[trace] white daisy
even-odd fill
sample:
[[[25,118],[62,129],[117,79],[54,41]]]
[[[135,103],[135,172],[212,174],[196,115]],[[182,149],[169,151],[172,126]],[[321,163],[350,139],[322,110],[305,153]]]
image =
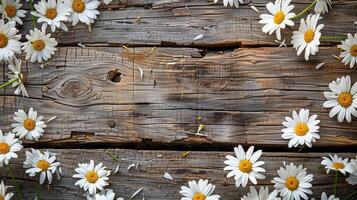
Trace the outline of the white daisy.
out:
[[[15,117],[13,118],[16,122],[10,125],[15,129],[11,130],[21,139],[25,137],[26,139],[30,140],[34,140],[38,141],[38,139],[42,136],[44,132],[44,128],[48,127],[47,126],[44,121],[42,121],[43,117],[41,116],[37,116],[37,112],[33,110],[32,106],[29,110],[28,115],[24,112],[26,111],[20,109],[16,112],[15,113]]]
[[[299,30],[293,32],[292,41],[293,46],[297,51],[297,55],[299,56],[305,48],[305,59],[308,60],[310,55],[315,55],[318,50],[318,46],[320,45],[320,41],[319,40],[321,36],[320,30],[325,26],[322,24],[317,25],[319,18],[319,14],[313,15],[309,14],[306,20],[302,19],[301,18]]]
[[[44,183],[47,176],[48,182],[48,184],[51,184],[52,180],[52,174],[55,173],[60,165],[60,162],[56,162],[56,156],[48,151],[48,150],[43,153],[38,150],[32,149],[31,148],[31,152],[27,151],[26,152],[26,159],[23,163],[23,168],[29,168],[24,173],[28,173],[30,177],[33,177],[40,173],[40,184]]]
[[[353,185],[357,184],[357,157],[356,155],[356,159],[351,159],[351,166],[353,169],[353,170],[350,175],[346,180],[349,184]]]
[[[214,193],[215,186],[210,183],[208,183],[208,180],[204,180],[200,179],[198,182],[198,183],[195,181],[189,181],[188,186],[189,184],[189,187],[183,186],[181,188],[180,193],[183,197],[182,196],[181,200],[218,200],[220,199],[220,195],[212,195],[213,191]]]
[[[250,188],[250,192],[245,196],[242,197],[241,200],[278,200],[282,199],[276,196],[278,196],[278,192],[275,190],[273,190],[270,194],[269,192],[269,188],[267,187],[260,187],[259,193],[252,185]]]
[[[290,13],[294,7],[293,5],[289,5],[291,1],[292,0],[276,0],[274,5],[271,1],[266,6],[267,10],[271,13],[269,14],[261,14],[260,16],[261,20],[258,23],[265,24],[261,30],[265,33],[269,33],[270,36],[274,31],[276,32],[276,36],[278,40],[281,40],[281,29],[285,29],[286,25],[289,26],[294,26],[294,22],[290,19],[296,15],[294,13]]]
[[[38,18],[37,21],[39,23],[43,23],[42,26],[46,29],[48,24],[48,26],[50,26],[52,32],[53,32],[57,29],[55,28],[60,28],[65,31],[68,31],[68,29],[64,23],[64,22],[68,21],[71,9],[68,3],[64,3],[63,1],[49,0],[40,0],[37,5],[36,3],[34,6],[36,10],[36,11],[31,12],[32,15]]]
[[[340,55],[343,59],[342,61],[346,66],[349,62],[350,64],[350,68],[353,68],[356,63],[357,65],[357,33],[353,34],[355,35],[353,37],[350,33],[347,35],[347,39],[341,42],[343,44],[337,46],[343,50],[343,51]]]
[[[70,5],[71,5],[71,10],[70,21],[72,21],[72,25],[74,26],[75,25],[80,21],[88,25],[92,24],[99,14],[98,7],[101,3],[97,0],[66,0],[64,1]]]
[[[321,163],[323,166],[324,164],[327,174],[331,171],[330,170],[338,171],[345,175],[346,175],[346,172],[351,173],[353,172],[353,166],[348,162],[348,158],[342,159],[344,158],[340,157],[337,155],[336,154],[333,156],[329,154],[329,157],[331,158],[326,157],[322,157],[323,159]]]
[[[57,42],[53,37],[52,39],[50,34],[46,34],[44,27],[43,26],[41,31],[36,28],[34,30],[30,30],[30,34],[26,34],[26,38],[28,41],[24,43],[24,45],[22,49],[26,52],[26,60],[30,60],[32,62],[36,62],[36,61],[40,63],[49,59],[53,55],[55,50],[57,50],[56,47],[58,43]]]
[[[11,133],[8,133],[4,135],[0,129],[0,166],[1,168],[4,164],[7,165],[8,165],[10,160],[13,158],[18,158],[16,152],[20,151],[23,147],[21,144],[21,142],[19,139],[15,138],[15,134]]]
[[[325,92],[323,93],[327,101],[324,102],[323,107],[328,108],[332,108],[329,113],[329,117],[331,118],[338,114],[337,120],[342,123],[345,118],[347,122],[351,122],[351,115],[357,118],[357,81],[351,88],[351,80],[350,76],[344,76],[335,80],[329,84],[329,89],[332,91]]]
[[[21,39],[21,35],[15,35],[18,33],[18,29],[15,28],[16,23],[11,21],[12,22],[5,23],[3,19],[1,19],[0,22],[0,60],[7,60],[12,57],[16,54],[20,54],[21,52],[21,43],[19,40]]]
[[[306,168],[302,168],[304,167],[302,165],[296,166],[292,163],[290,165],[286,165],[285,168],[281,167],[277,172],[279,176],[280,177],[275,177],[272,181],[273,184],[274,182],[274,186],[279,193],[283,200],[300,200],[300,198],[307,200],[308,198],[307,194],[312,194],[312,191],[308,188],[312,188],[312,184],[310,183],[313,179],[313,175],[311,174],[307,174]]]
[[[318,115],[315,115],[309,116],[309,110],[307,109],[300,109],[299,114],[295,111],[292,112],[293,116],[293,118],[289,117],[286,117],[284,122],[282,123],[286,128],[282,129],[283,135],[282,133],[282,138],[290,140],[288,146],[289,148],[296,147],[299,145],[304,145],[305,143],[308,147],[312,148],[312,143],[316,141],[316,139],[320,139],[320,137],[318,133],[319,131],[319,126],[317,126],[320,121],[321,120],[316,120],[317,116]]]
[[[314,9],[315,13],[319,14],[323,14],[328,13],[329,9],[332,9],[332,4],[331,0],[317,0],[316,5],[315,3],[315,7]]]
[[[8,186],[5,186],[3,181],[1,181],[0,188],[0,199],[3,200],[10,200],[14,194],[12,193],[6,193]]]
[[[223,0],[223,4],[226,8],[228,5],[231,7],[235,6],[237,9],[239,6],[239,4],[243,4],[243,0]],[[220,0],[214,0],[214,3],[216,3]]]
[[[333,195],[332,194],[329,198],[325,192],[324,191],[321,195],[321,200],[339,200],[339,198],[338,198]]]
[[[22,63],[21,59],[18,59],[14,57],[14,58],[9,60],[9,63],[8,67],[11,72],[11,73],[8,74],[8,79],[9,77],[10,81],[15,81],[12,83],[12,87],[15,88],[16,88],[14,93],[18,96],[21,92],[23,96],[29,97],[29,96],[24,84],[24,76],[21,72],[21,63]]]
[[[79,174],[77,174],[73,175],[73,178],[77,178],[81,179],[79,180],[74,185],[78,185],[86,191],[91,195],[95,194],[98,188],[98,190],[102,191],[107,184],[108,186],[107,180],[109,180],[110,171],[106,170],[106,166],[104,168],[102,162],[95,166],[93,160],[91,160],[90,163],[79,163],[78,166],[80,166],[74,170]]]
[[[253,184],[257,184],[257,179],[263,179],[266,177],[259,172],[265,172],[265,168],[259,167],[265,163],[262,161],[258,161],[262,153],[262,150],[257,150],[259,151],[254,152],[254,146],[251,146],[245,154],[245,152],[241,145],[234,148],[235,154],[236,157],[229,155],[226,156],[226,160],[224,162],[227,166],[223,169],[231,171],[227,175],[228,178],[234,176],[236,187],[240,187],[241,184],[244,188],[247,184],[249,179]]]
[[[100,194],[96,194],[91,196],[92,195],[87,195],[86,200],[114,200],[115,194],[113,191],[114,190],[109,189],[107,190],[103,190]]]
[[[5,19],[5,18],[10,21],[13,21],[21,25],[23,24],[23,22],[21,18],[24,18],[26,15],[26,11],[21,9],[23,5],[20,0],[1,0],[0,11],[1,14],[2,12],[2,18]]]

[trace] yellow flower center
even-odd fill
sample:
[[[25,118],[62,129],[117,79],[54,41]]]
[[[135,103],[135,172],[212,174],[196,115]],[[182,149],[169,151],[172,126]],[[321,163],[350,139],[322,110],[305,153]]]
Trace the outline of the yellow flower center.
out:
[[[88,171],[86,175],[86,178],[89,183],[95,183],[98,179],[99,178],[97,172],[93,171]]]
[[[355,57],[357,57],[357,45],[356,44],[352,46],[350,50],[350,54]]]
[[[205,200],[206,198],[206,196],[200,192],[198,192],[194,194],[192,200]]]
[[[43,170],[43,171],[47,171],[50,166],[50,163],[45,160],[40,160],[36,163],[36,167]]]
[[[310,43],[314,38],[315,34],[313,30],[312,29],[308,29],[304,34],[304,39],[306,43]]]
[[[336,169],[342,169],[346,166],[344,164],[339,162],[334,162],[336,163],[333,163],[332,167]]]
[[[27,129],[29,131],[30,131],[34,130],[36,126],[36,122],[34,120],[30,119],[26,119],[24,122],[24,124],[23,124],[26,130]]]
[[[293,191],[297,189],[299,185],[299,181],[295,178],[297,177],[291,177],[293,176],[289,177],[286,179],[285,185],[289,190]]]
[[[37,40],[32,43],[33,48],[37,51],[40,51],[45,48],[45,44],[43,40]]]
[[[4,198],[1,194],[0,196],[0,200],[4,200]]]
[[[0,143],[0,154],[5,154],[9,152],[10,148],[10,146],[6,143]]]
[[[240,160],[239,169],[239,170],[245,173],[249,173],[252,169],[252,163],[248,160],[242,160],[241,162]]]
[[[352,103],[352,101],[353,99],[351,94],[347,92],[345,92],[341,93],[338,97],[338,101],[341,106],[345,107],[349,107]]]
[[[85,5],[83,1],[81,0],[75,0],[74,2],[73,0],[72,8],[75,12],[80,13],[82,13],[85,9]]]
[[[45,16],[50,19],[54,19],[57,15],[57,10],[55,8],[51,8],[47,10]]]
[[[16,7],[12,5],[7,5],[5,8],[6,15],[9,17],[15,17],[17,12]]]
[[[274,16],[274,23],[277,24],[281,24],[285,18],[285,16],[284,12],[280,11],[278,11]]]
[[[6,35],[2,34],[0,34],[0,48],[2,48],[6,46],[7,46],[8,42],[8,37]]]
[[[297,123],[295,127],[295,131],[296,135],[300,136],[304,136],[308,133],[309,129],[306,123]]]

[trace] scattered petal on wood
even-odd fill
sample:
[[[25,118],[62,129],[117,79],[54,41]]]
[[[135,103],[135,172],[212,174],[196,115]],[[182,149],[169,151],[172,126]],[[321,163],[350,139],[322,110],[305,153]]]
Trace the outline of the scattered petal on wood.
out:
[[[43,70],[45,66],[42,62],[40,65],[41,70],[42,68]]]
[[[203,135],[199,133],[206,127],[206,125],[200,124],[199,126],[196,134],[201,135]]]
[[[284,37],[283,41],[275,40],[276,43],[280,44],[279,47],[280,49],[282,46],[287,47],[287,46],[285,42],[285,38]]]
[[[357,25],[357,21],[353,23],[355,24],[356,25]]]
[[[136,169],[139,173],[139,168],[140,162],[138,162],[135,166]]]
[[[123,45],[122,46],[123,48],[127,50],[130,50],[127,46]]]
[[[342,59],[340,57],[333,54],[331,55],[336,59],[340,61],[342,61]]]
[[[171,176],[172,175],[167,172],[164,173],[164,178],[169,180],[173,180],[173,177]]]
[[[144,188],[142,188],[138,189],[134,194],[133,192],[133,195],[129,198],[132,199],[140,193],[143,189]]]
[[[260,13],[260,11],[253,5],[250,6],[255,12]]]
[[[321,62],[323,63],[318,63],[320,64],[316,65],[316,69],[318,69],[322,67],[324,65],[325,65],[326,62]]]
[[[83,48],[87,47],[84,45],[80,42],[78,42],[78,46]]]
[[[127,169],[129,171],[131,168],[137,166],[134,164],[130,164]]]
[[[159,158],[164,157],[162,156],[164,155],[160,154],[156,156]]]
[[[144,73],[142,68],[140,67],[138,67],[138,68],[140,72],[140,77],[141,79],[140,80],[144,79],[143,78]]]
[[[189,151],[182,153],[182,157],[184,158],[188,156],[191,152]]]
[[[92,27],[91,24],[89,25],[88,26],[88,30],[91,34],[92,31]]]
[[[136,23],[140,23],[141,21],[141,16],[138,16],[136,20],[135,21]]]
[[[117,165],[116,170],[115,168],[114,174],[118,173],[119,169],[119,165]]]
[[[202,39],[204,35],[202,34],[200,34],[196,36],[193,40],[194,41]]]
[[[46,124],[50,122],[55,119],[56,119],[57,116],[54,116],[52,117],[46,121]]]
[[[174,65],[178,63],[176,62],[168,62],[170,63],[166,63],[166,65]]]

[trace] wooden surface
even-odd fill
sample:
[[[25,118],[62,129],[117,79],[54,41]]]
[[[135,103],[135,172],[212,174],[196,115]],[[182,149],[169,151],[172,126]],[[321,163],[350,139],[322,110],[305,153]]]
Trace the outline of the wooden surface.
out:
[[[262,33],[258,14],[249,7],[247,0],[241,8],[224,8],[222,3],[214,4],[212,0],[114,0],[112,4],[101,7],[101,14],[89,33],[85,25],[74,26],[68,32],[57,35],[60,45],[53,59],[42,69],[26,61],[23,66],[30,98],[14,96],[13,89],[0,90],[0,129],[4,132],[9,132],[15,110],[33,107],[47,119],[53,116],[58,117],[49,124],[43,137],[36,143],[24,141],[24,146],[44,149],[52,147],[54,152],[59,152],[65,175],[62,181],[54,183],[49,193],[43,188],[44,199],[83,199],[82,190],[73,185],[74,181],[71,177],[78,162],[84,162],[91,159],[104,162],[112,171],[120,163],[120,173],[110,177],[111,188],[126,199],[139,188],[144,187],[145,200],[156,200],[179,199],[179,187],[192,179],[207,178],[211,180],[224,200],[235,200],[247,192],[248,188],[235,189],[233,180],[224,178],[224,155],[232,153],[234,146],[241,144],[246,147],[254,145],[263,150],[267,179],[258,184],[271,186],[270,180],[284,161],[304,165],[314,176],[314,196],[319,197],[322,191],[331,193],[333,177],[320,168],[321,157],[333,152],[351,158],[355,157],[357,142],[357,118],[350,123],[338,123],[337,119],[328,117],[329,110],[322,107],[324,100],[323,91],[328,91],[328,84],[338,77],[350,75],[353,82],[357,82],[357,71],[344,65],[331,54],[340,55],[335,43],[323,42],[318,53],[307,62],[289,45],[291,33],[297,26],[283,32],[289,47],[280,49],[272,36]],[[288,149],[286,140],[281,139],[282,122],[285,116],[291,116],[291,111],[306,108],[318,115],[321,139],[314,143],[312,149]],[[321,23],[326,24],[322,34],[337,35],[356,32],[357,28],[353,23],[357,20],[357,1],[351,0],[334,1],[333,11],[323,16]],[[15,169],[22,182],[27,199],[33,199],[36,190],[26,187],[36,181],[23,173],[22,158],[15,160]],[[339,195],[344,196],[357,188],[345,185],[344,178],[339,178]],[[118,164],[105,154],[103,148],[110,148],[121,159]],[[257,0],[251,2],[264,14],[267,0]],[[297,13],[311,1],[297,0],[293,2]],[[129,164],[140,162],[140,171],[125,171]],[[170,172],[175,179],[172,183],[162,178],[164,171]],[[0,69],[1,81],[5,80],[7,68],[4,64]],[[32,28],[31,18],[27,18],[23,31]],[[200,123],[207,126],[200,132],[205,136],[195,135]],[[188,158],[182,159],[181,154],[186,151],[193,151]],[[9,178],[4,170],[0,170],[0,177]],[[315,65],[326,62],[323,68],[316,70]],[[203,34],[203,39],[192,41],[198,34]],[[78,47],[80,41],[86,48]],[[143,78],[139,73],[143,69]],[[130,48],[122,48],[123,44]]]
[[[134,198],[138,200],[143,198],[150,199],[180,199],[179,191],[182,185],[187,185],[189,180],[208,179],[217,186],[216,193],[221,195],[222,199],[239,199],[248,192],[249,187],[236,189],[233,178],[229,179],[225,177],[227,173],[223,171],[224,166],[225,155],[229,154],[233,155],[233,152],[205,152],[199,151],[190,153],[186,158],[182,158],[182,152],[172,151],[146,151],[110,149],[82,150],[84,149],[70,150],[55,149],[50,151],[59,153],[58,159],[62,162],[63,166],[64,177],[59,181],[54,179],[53,185],[48,192],[46,185],[42,187],[42,195],[45,200],[62,199],[83,199],[84,194],[80,188],[73,186],[76,180],[70,177],[75,173],[74,169],[78,162],[88,162],[92,159],[101,162],[111,170],[114,171],[119,164],[119,173],[110,175],[110,188],[114,190],[119,197],[123,197],[128,200],[134,192],[143,187],[142,192]],[[333,189],[333,184],[334,174],[327,175],[324,168],[320,167],[321,157],[327,155],[324,153],[307,153],[303,155],[300,153],[274,153],[264,152],[261,160],[265,161],[266,176],[265,180],[258,181],[258,184],[273,188],[271,181],[272,178],[278,176],[276,170],[282,166],[284,161],[288,164],[292,162],[297,165],[301,164],[305,167],[308,167],[308,173],[314,174],[314,179],[312,183],[315,186],[313,192],[315,198],[319,198],[321,192],[327,192],[331,193]],[[23,155],[14,165],[18,179],[22,182],[23,190],[26,195],[27,199],[34,199],[36,192],[33,187],[28,187],[28,185],[35,185],[39,177],[31,178],[26,174],[23,173],[21,159],[22,161]],[[340,177],[338,185],[338,193],[341,197],[349,194],[354,189],[345,183],[345,177]],[[165,172],[170,173],[175,180],[171,181],[163,178]],[[117,157],[120,161],[115,161],[104,152],[109,151]],[[139,163],[138,171],[134,167],[127,171],[129,165]],[[347,153],[340,153],[341,156],[349,157],[353,157],[355,154]],[[0,175],[4,177],[9,178],[4,170],[1,170]]]

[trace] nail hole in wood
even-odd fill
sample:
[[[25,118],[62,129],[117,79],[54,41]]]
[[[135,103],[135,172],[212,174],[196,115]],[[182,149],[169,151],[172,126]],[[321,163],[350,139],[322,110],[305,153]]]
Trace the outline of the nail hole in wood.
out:
[[[107,76],[108,80],[113,81],[111,82],[117,83],[121,82],[122,75],[119,71],[115,70],[111,71],[109,71]]]

